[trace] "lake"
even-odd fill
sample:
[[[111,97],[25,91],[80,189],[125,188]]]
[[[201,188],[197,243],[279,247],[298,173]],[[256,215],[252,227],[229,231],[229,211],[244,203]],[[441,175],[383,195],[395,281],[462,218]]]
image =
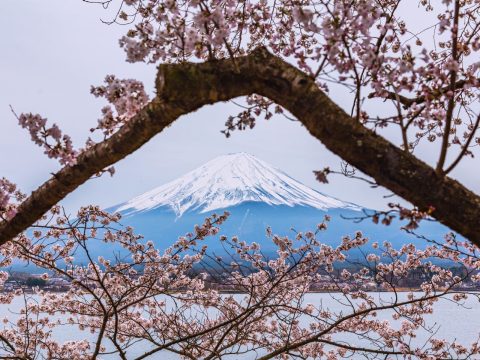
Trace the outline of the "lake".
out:
[[[434,326],[436,330],[436,338],[444,338],[450,341],[456,339],[461,345],[468,345],[477,340],[480,332],[480,304],[476,298],[469,296],[463,307],[445,299],[440,300],[434,307],[435,311],[432,315],[427,315],[426,319],[429,326]],[[335,293],[310,293],[305,296],[305,302],[320,306],[333,312],[338,312],[348,310],[337,301],[341,298],[341,294]],[[61,342],[72,340],[93,340],[96,336],[88,331],[81,331],[74,325],[64,325],[54,330],[54,337]],[[10,320],[15,320],[24,303],[23,297],[18,297],[9,305],[0,305],[0,319],[6,317]],[[134,358],[148,349],[148,345],[139,343],[127,353],[129,358]],[[148,359],[155,359],[170,360],[179,359],[179,356],[166,351],[157,353]],[[350,344],[361,345],[361,341],[353,334],[341,334],[341,340]],[[425,331],[420,331],[414,343],[423,343],[431,335]],[[394,295],[390,293],[370,293],[373,297],[384,301],[389,299]],[[247,355],[224,357],[231,359],[254,359],[256,354],[252,353]],[[378,313],[378,318],[389,320],[394,323],[391,316],[392,311]],[[406,299],[407,293],[399,293],[400,300]],[[102,359],[116,359],[118,356],[103,356]],[[304,326],[308,324],[308,319],[302,319]],[[236,294],[235,297],[241,300],[242,294]]]

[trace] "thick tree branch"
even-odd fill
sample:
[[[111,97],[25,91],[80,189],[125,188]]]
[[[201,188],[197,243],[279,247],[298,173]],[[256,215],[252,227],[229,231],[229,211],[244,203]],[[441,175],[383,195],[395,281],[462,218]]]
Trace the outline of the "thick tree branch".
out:
[[[354,166],[375,179],[377,183],[389,189],[424,210],[432,205],[435,209],[433,215],[440,221],[480,246],[480,233],[477,229],[480,217],[480,198],[456,181],[436,173],[434,169],[412,155],[405,152],[363,126],[348,115],[319,89],[314,80],[286,62],[270,54],[264,49],[258,49],[249,55],[231,60],[224,60],[201,63],[159,65],[157,80],[157,97],[127,124],[111,137],[82,154],[75,166],[64,168],[36,190],[20,205],[17,215],[9,221],[0,224],[0,244],[4,243],[29,227],[54,205],[96,173],[130,154],[182,115],[194,111],[202,106],[254,93],[267,97],[287,109],[301,121],[311,134],[324,143],[326,147]]]

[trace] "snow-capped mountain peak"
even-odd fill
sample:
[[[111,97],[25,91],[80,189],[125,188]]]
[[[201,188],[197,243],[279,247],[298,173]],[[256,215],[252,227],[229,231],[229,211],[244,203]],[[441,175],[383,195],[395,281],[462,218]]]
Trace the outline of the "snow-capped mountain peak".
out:
[[[357,206],[325,195],[310,188],[295,180],[284,173],[261,160],[247,153],[235,153],[217,157],[210,161],[177,179],[134,198],[116,207],[115,210],[130,214],[149,210],[164,206],[170,207],[178,217],[188,211],[194,211],[205,212],[230,207],[246,202],[260,202],[271,205],[306,206],[324,210],[331,208],[341,208],[360,209]]]

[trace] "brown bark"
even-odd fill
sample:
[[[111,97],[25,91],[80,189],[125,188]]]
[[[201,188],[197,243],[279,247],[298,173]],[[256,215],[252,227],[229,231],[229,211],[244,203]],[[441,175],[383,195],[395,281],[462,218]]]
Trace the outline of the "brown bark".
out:
[[[438,174],[427,164],[400,149],[355,121],[323,93],[309,76],[263,49],[258,49],[249,55],[231,60],[224,60],[195,64],[159,65],[157,80],[157,97],[113,136],[79,156],[77,165],[64,168],[37,189],[20,205],[17,215],[9,221],[0,224],[0,244],[4,243],[29,227],[54,205],[96,173],[123,158],[137,149],[179,117],[206,105],[254,93],[267,97],[287,109],[301,121],[311,134],[324,143],[327,148],[375,179],[378,183],[419,207],[425,209],[433,205],[435,218],[480,246],[480,233],[477,228],[480,211],[480,198],[456,181]]]

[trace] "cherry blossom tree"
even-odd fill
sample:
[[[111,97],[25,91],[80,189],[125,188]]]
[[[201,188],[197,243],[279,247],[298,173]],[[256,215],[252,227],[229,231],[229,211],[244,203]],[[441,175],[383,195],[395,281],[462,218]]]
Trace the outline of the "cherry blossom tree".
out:
[[[33,298],[25,293],[25,305],[16,320],[5,319],[0,335],[1,356],[8,358],[97,358],[112,354],[125,358],[153,356],[163,350],[188,358],[220,358],[233,354],[263,358],[323,357],[334,359],[361,354],[372,358],[467,358],[479,353],[479,344],[465,345],[437,338],[424,320],[442,297],[462,305],[469,294],[457,289],[467,282],[478,282],[480,197],[449,176],[460,163],[476,155],[480,114],[478,109],[480,28],[478,0],[409,1],[393,0],[178,0],[86,0],[119,10],[109,24],[124,24],[127,34],[119,40],[128,61],[158,65],[155,95],[150,98],[140,81],[107,75],[104,85],[92,87],[92,94],[107,101],[94,132],[101,134],[102,140],[88,139],[83,148],[75,148],[71,138],[38,113],[13,114],[47,155],[58,160],[63,168],[27,197],[9,179],[0,179],[0,246],[2,268],[17,260],[32,264],[69,280],[73,287],[66,293],[54,294],[38,290]],[[131,153],[183,115],[209,104],[245,97],[245,106],[226,120],[224,135],[254,127],[258,117],[288,116],[301,122],[309,132],[350,165],[371,177],[373,184],[383,186],[415,205],[414,209],[395,208],[415,228],[425,216],[432,216],[470,241],[459,241],[452,235],[422,251],[409,244],[395,251],[388,243],[366,255],[362,263],[336,273],[334,264],[350,261],[346,253],[367,245],[362,234],[346,237],[338,248],[326,246],[318,236],[328,224],[320,224],[317,233],[298,234],[295,240],[269,235],[278,248],[276,259],[264,258],[258,244],[220,237],[231,254],[231,261],[216,257],[199,244],[207,236],[215,236],[226,215],[213,217],[162,253],[128,228],[119,227],[119,214],[108,214],[91,205],[81,209],[73,220],[63,214],[57,203],[84,182],[105,172],[114,173],[113,164]],[[330,281],[321,290],[337,291],[342,312],[304,302],[308,291],[326,277]],[[398,280],[414,270],[425,275],[420,292],[398,297]],[[94,339],[59,343],[53,333],[67,324],[92,332]],[[93,257],[88,247],[97,240],[121,246],[124,256],[114,260]],[[338,107],[328,95],[331,87],[351,93],[351,102]],[[427,18],[433,19],[431,26],[419,29],[407,8],[413,6]],[[369,284],[395,295],[391,300],[375,300],[364,288]],[[464,270],[460,276],[431,262],[435,258],[459,264]],[[437,162],[429,165],[417,157],[425,147],[437,151]],[[215,280],[219,277],[242,295],[224,295]],[[432,332],[425,344],[414,344],[417,331]],[[9,305],[20,292],[0,294],[1,303]],[[333,170],[325,169],[314,172],[320,181],[327,181]],[[374,221],[390,222],[391,212],[371,215]],[[341,334],[354,335],[355,341],[343,342]],[[398,138],[387,139],[390,129],[398,130]],[[79,254],[88,261],[83,266],[74,261]],[[393,323],[381,318],[382,312],[395,319]],[[140,355],[129,354],[140,344]],[[5,282],[9,274],[2,273],[1,280]]]

